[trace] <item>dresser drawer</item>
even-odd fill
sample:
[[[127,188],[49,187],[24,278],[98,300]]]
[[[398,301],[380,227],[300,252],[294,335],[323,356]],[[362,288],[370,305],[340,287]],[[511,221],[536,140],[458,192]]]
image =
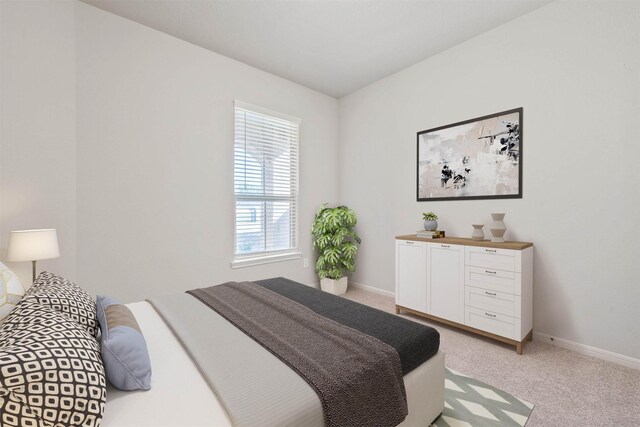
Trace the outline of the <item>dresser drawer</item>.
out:
[[[491,290],[465,286],[465,305],[471,307],[505,315],[516,318],[520,318],[520,298],[512,294],[508,293],[499,292]]]
[[[516,328],[519,324],[519,320],[512,317],[493,312],[487,310],[483,310],[467,306],[465,309],[465,325],[491,333],[511,339],[515,339],[515,335]]]
[[[465,249],[465,264],[471,266],[484,267],[489,269],[493,269],[511,271],[516,271],[516,255],[514,250],[491,248],[467,246]]]
[[[465,269],[465,285],[474,287],[487,289],[500,292],[515,294],[519,294],[518,277],[519,274],[511,271],[505,271],[480,267],[466,266]]]

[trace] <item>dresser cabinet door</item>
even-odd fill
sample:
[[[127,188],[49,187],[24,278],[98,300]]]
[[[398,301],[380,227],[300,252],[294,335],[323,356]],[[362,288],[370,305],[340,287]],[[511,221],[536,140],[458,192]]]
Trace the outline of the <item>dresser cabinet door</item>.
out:
[[[413,241],[397,240],[396,243],[396,304],[408,308],[424,312],[426,311],[426,243]]]
[[[427,243],[427,286],[428,290],[427,301],[427,313],[448,320],[459,323],[464,323],[464,246],[449,244]]]

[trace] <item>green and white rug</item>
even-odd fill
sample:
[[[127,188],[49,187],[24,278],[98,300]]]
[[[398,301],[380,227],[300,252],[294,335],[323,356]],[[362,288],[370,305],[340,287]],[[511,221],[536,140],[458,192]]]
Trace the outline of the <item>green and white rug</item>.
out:
[[[524,426],[533,410],[534,405],[513,396],[499,389],[450,369],[446,367],[445,378],[445,407],[441,416],[435,420],[431,427],[442,427]]]

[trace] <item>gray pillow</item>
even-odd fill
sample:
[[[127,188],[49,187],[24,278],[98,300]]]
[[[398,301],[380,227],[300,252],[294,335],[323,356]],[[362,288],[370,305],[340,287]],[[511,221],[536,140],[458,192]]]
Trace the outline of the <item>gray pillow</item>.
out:
[[[101,351],[107,377],[114,386],[122,390],[150,390],[151,374],[151,365],[145,339],[133,314],[128,308],[109,297],[103,296],[97,296],[97,316],[101,331]]]

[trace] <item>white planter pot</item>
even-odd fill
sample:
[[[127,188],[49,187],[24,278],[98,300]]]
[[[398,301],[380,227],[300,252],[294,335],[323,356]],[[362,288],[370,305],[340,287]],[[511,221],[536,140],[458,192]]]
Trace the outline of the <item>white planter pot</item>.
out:
[[[436,231],[438,226],[438,222],[434,220],[425,220],[424,223],[424,229],[428,231]]]
[[[321,283],[320,281],[322,291],[323,291],[337,295],[341,295],[345,293],[347,289],[347,281],[348,283],[347,277],[343,277],[337,280],[326,278],[321,279]]]

